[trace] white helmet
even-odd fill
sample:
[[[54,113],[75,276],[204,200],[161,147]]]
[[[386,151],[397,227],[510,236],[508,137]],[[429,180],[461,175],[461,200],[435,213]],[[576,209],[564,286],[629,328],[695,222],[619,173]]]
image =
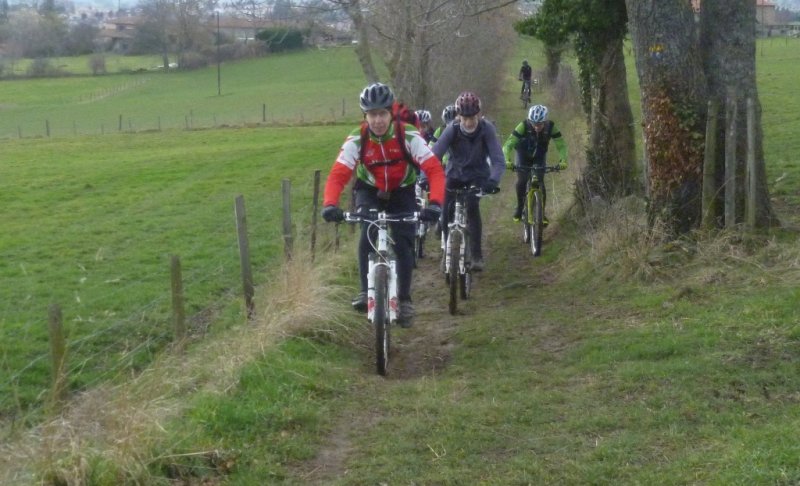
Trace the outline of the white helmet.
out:
[[[544,122],[547,118],[548,112],[548,108],[543,105],[533,105],[529,110],[528,115],[528,119],[533,123],[539,123]]]
[[[427,110],[422,109],[415,112],[420,123],[430,123],[432,118],[431,117],[431,113]]]

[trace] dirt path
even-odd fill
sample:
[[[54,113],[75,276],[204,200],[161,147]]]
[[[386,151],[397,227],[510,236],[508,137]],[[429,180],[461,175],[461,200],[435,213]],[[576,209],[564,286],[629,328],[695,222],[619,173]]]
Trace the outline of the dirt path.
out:
[[[406,330],[396,330],[392,335],[392,351],[388,374],[384,379],[375,375],[374,385],[384,387],[388,384],[420,379],[441,373],[449,364],[457,343],[454,336],[458,325],[470,311],[471,306],[480,305],[480,285],[491,285],[499,276],[481,275],[476,278],[475,298],[467,302],[459,302],[459,311],[456,316],[451,316],[447,310],[449,291],[439,267],[441,252],[439,248],[440,241],[431,232],[425,244],[426,256],[420,260],[414,274],[413,294],[416,316],[413,328]],[[346,466],[348,457],[354,452],[353,439],[382,421],[384,417],[380,409],[360,407],[356,410],[350,410],[341,416],[314,459],[294,468],[292,475],[306,484],[329,484],[347,476]],[[366,376],[375,373],[372,335],[365,335],[363,345],[364,353],[363,372]],[[502,210],[498,204],[484,210],[484,221],[496,221]],[[354,392],[363,396],[366,402],[375,389],[372,385]],[[486,258],[492,258],[491,249],[484,245]]]

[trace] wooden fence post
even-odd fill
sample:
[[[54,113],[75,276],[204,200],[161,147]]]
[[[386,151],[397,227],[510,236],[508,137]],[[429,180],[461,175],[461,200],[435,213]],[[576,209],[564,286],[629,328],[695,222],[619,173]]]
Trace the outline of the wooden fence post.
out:
[[[254,294],[254,288],[250,260],[244,197],[240,195],[235,198],[235,210],[237,230],[243,286],[247,316],[248,320],[254,316],[254,304],[253,300]]]
[[[291,212],[291,182],[287,179],[283,179],[282,184],[283,227],[283,233],[285,256],[287,260],[291,259],[293,246]]]
[[[180,257],[177,255],[171,255],[171,282],[174,335],[173,340],[175,347],[178,352],[183,352],[185,348],[187,330],[185,320],[184,299],[182,283],[182,275]]]
[[[716,202],[717,194],[717,190],[715,177],[716,173],[715,166],[717,149],[716,144],[717,139],[716,135],[719,110],[719,104],[717,100],[710,100],[708,104],[703,173],[702,214],[702,226],[707,229],[713,229],[716,225],[716,218],[717,206]]]
[[[736,138],[737,122],[737,95],[736,91],[732,89],[728,91],[728,97],[726,111],[726,129],[725,152],[725,228],[732,228],[736,222],[736,146],[737,142]]]
[[[50,127],[49,120],[45,120],[46,135],[49,139],[50,135]]]
[[[266,122],[266,103],[262,104],[262,122]]]
[[[746,225],[751,230],[755,228],[756,220],[756,211],[757,189],[756,184],[757,180],[756,175],[755,144],[755,107],[753,98],[748,97],[746,101],[747,144],[746,177]]]
[[[311,260],[314,261],[315,257],[315,252],[317,228],[317,215],[319,211],[319,198],[320,186],[321,172],[318,168],[314,173],[314,182],[313,197],[311,223]]]
[[[120,114],[118,120],[118,131],[121,132],[123,128],[123,115]]]
[[[61,307],[57,304],[52,304],[49,310],[49,334],[52,365],[52,376],[51,405],[54,411],[58,411],[66,398],[66,386],[67,382],[66,367],[66,346],[63,328],[63,321]]]

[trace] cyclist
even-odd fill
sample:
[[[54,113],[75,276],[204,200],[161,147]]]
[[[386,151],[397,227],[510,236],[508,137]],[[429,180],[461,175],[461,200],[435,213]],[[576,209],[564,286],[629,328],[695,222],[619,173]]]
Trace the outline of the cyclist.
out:
[[[441,135],[444,130],[456,117],[456,110],[455,105],[450,104],[452,105],[448,105],[444,108],[441,116],[443,124],[438,127],[434,132],[431,142],[431,145],[436,142]],[[444,158],[441,162],[445,163]]]
[[[522,61],[522,65],[519,72],[518,76],[518,80],[523,82],[520,95],[522,95],[525,90],[526,84],[530,92],[531,85],[532,69],[528,63],[527,59]]]
[[[527,118],[517,125],[504,144],[503,149],[508,169],[512,167],[510,152],[516,148],[516,166],[528,168],[537,165],[546,165],[547,154],[550,141],[554,142],[559,154],[558,169],[563,170],[567,168],[567,147],[560,131],[554,122],[548,119],[548,108],[543,105],[534,105],[529,109]],[[513,215],[514,221],[520,221],[528,177],[528,173],[521,171],[517,173],[516,192],[516,208]],[[543,224],[548,225],[548,219],[543,216]],[[543,200],[543,209],[547,201]]]
[[[420,109],[415,112],[418,120],[418,126],[421,134],[427,143],[430,142],[434,134],[434,129],[431,124],[432,120],[431,114],[428,110]]]
[[[475,185],[480,186],[485,193],[495,193],[499,190],[498,185],[505,168],[503,154],[495,126],[481,117],[481,101],[474,92],[465,91],[460,94],[455,103],[457,119],[445,128],[432,150],[439,159],[449,152],[449,160],[445,169],[447,189]],[[481,243],[482,229],[479,207],[479,197],[472,196],[467,199],[467,213],[473,256],[472,267],[473,271],[481,271],[484,266]],[[445,210],[443,214],[442,227],[445,231],[455,209],[451,194],[445,193]]]
[[[394,94],[386,84],[375,83],[365,87],[360,96],[360,104],[365,120],[360,127],[351,132],[341,147],[326,182],[322,214],[324,220],[330,222],[343,220],[343,212],[338,206],[340,195],[355,172],[357,178],[354,186],[356,211],[363,212],[374,209],[395,213],[409,213],[417,210],[414,185],[417,178],[414,166],[419,166],[430,180],[430,203],[420,216],[424,221],[435,221],[440,218],[444,189],[444,176],[440,161],[433,154],[415,127],[409,124],[402,125],[404,137],[398,135],[393,116]],[[413,244],[415,229],[413,224],[396,223],[390,225],[397,262],[399,311],[398,322],[403,328],[412,326],[414,312],[410,293],[413,265]],[[360,276],[360,291],[351,304],[360,312],[367,311],[367,285],[368,257],[370,249],[369,234],[374,232],[364,223],[358,247],[358,257]]]

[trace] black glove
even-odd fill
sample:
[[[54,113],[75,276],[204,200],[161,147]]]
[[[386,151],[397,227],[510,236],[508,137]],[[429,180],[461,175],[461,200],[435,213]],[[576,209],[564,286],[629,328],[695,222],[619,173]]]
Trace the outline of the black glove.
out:
[[[439,220],[442,211],[440,206],[438,204],[432,203],[421,211],[419,219],[425,222],[434,222]]]
[[[344,220],[344,215],[342,210],[336,206],[331,205],[324,207],[321,214],[323,219],[327,222],[339,222]]]
[[[484,193],[487,194],[494,194],[498,192],[499,192],[499,186],[498,188],[497,183],[491,180],[486,180],[488,181],[484,182],[481,188]]]
[[[419,181],[418,184],[422,190],[427,191],[429,191],[429,184],[427,180],[422,180],[424,181]]]

